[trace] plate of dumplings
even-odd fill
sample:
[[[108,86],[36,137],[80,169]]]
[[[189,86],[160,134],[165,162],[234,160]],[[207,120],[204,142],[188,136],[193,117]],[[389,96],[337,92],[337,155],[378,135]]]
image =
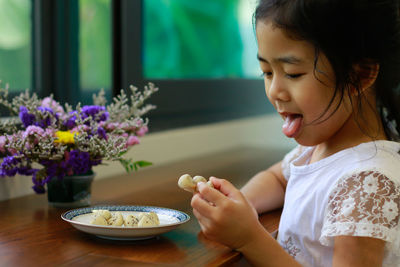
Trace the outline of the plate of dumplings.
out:
[[[135,240],[148,239],[172,230],[190,220],[190,216],[180,211],[166,208],[151,206],[95,206],[91,207],[81,208],[68,211],[62,214],[61,218],[69,223],[78,230],[95,235],[101,238],[116,240]]]

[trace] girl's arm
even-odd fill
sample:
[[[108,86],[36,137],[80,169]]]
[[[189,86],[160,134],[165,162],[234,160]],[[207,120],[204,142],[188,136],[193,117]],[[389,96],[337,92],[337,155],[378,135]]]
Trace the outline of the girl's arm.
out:
[[[256,230],[251,242],[242,247],[237,249],[237,251],[241,252],[249,263],[253,266],[259,267],[264,266],[294,267],[300,267],[301,265],[289,255],[269,233],[260,225],[264,229],[254,229]]]
[[[260,223],[254,208],[249,202],[246,197],[227,180],[212,177],[210,178],[215,188],[210,188],[203,183],[198,183],[198,188],[199,192],[194,195],[191,202],[194,214],[198,220],[203,233],[207,238],[221,243],[231,248],[242,252],[246,259],[255,266],[300,266],[272,237]]]
[[[378,239],[367,237],[341,236],[337,236],[335,239],[334,252],[332,264],[333,267],[373,267],[382,266],[384,251],[385,241]],[[294,261],[279,244],[267,239],[273,239],[269,234],[262,234],[260,230],[256,230],[260,233],[254,236],[254,240],[243,247],[238,249],[253,266],[301,266],[299,263]],[[265,247],[268,246],[269,250],[262,250],[261,247]]]
[[[332,267],[369,267],[382,266],[384,254],[385,241],[378,239],[367,237],[343,236],[338,236],[334,238],[334,251]]]
[[[242,253],[251,264],[255,266],[301,266],[277,243],[259,222],[257,214],[255,214],[254,209],[245,196],[230,183],[226,180],[210,177],[216,189],[210,188],[203,183],[198,184],[199,193],[194,194],[191,203],[194,214],[198,220],[203,233],[207,238],[221,243]],[[334,240],[334,244],[333,267],[339,267],[350,266],[354,267],[381,266],[384,253],[384,241],[377,239],[365,237],[337,236]]]
[[[249,182],[240,190],[244,195],[253,206],[256,210],[258,214],[278,208],[283,206],[285,190],[286,188],[287,182],[282,173],[281,162],[278,162],[266,170],[259,173],[249,180]]]

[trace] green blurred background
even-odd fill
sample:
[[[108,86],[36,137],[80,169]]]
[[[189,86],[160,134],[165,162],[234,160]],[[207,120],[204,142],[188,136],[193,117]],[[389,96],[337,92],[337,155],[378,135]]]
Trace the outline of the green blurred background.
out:
[[[143,72],[145,77],[149,79],[185,79],[254,78],[259,76],[258,64],[256,58],[256,44],[252,26],[252,12],[255,6],[248,0],[204,0],[200,1],[182,0],[144,0],[143,58]],[[112,79],[112,65],[111,0],[79,0],[79,66],[80,90],[89,90],[103,88],[110,91]],[[0,78],[3,83],[9,83],[11,91],[23,90],[31,87],[32,79],[31,45],[32,23],[32,0],[0,0]]]

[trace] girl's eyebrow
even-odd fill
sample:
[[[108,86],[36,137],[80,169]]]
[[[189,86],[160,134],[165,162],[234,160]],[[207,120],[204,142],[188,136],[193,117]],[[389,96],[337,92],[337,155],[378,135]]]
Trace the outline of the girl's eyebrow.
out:
[[[300,64],[304,61],[294,56],[284,56],[282,57],[274,58],[273,61],[276,62],[291,64]],[[257,55],[257,59],[260,61],[267,63],[269,63],[266,59],[262,58],[258,53]]]

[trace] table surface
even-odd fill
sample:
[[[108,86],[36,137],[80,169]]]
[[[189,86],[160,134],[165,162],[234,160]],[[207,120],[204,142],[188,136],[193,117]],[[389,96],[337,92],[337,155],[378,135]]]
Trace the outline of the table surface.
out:
[[[241,254],[215,242],[206,239],[202,233],[190,206],[191,194],[178,188],[177,181],[180,176],[185,173],[207,177],[212,175],[230,180],[237,188],[243,186],[250,177],[283,157],[285,151],[243,147],[232,150],[190,159],[167,165],[150,167],[135,173],[104,179],[95,180],[92,187],[92,205],[147,205],[170,208],[185,212],[191,217],[190,221],[171,231],[151,239],[139,241],[116,241],[103,239],[79,231],[60,218],[61,214],[68,210],[48,206],[46,195],[30,195],[0,202],[0,266],[244,266],[248,265]],[[278,229],[280,210],[260,215],[260,221],[270,233]]]

